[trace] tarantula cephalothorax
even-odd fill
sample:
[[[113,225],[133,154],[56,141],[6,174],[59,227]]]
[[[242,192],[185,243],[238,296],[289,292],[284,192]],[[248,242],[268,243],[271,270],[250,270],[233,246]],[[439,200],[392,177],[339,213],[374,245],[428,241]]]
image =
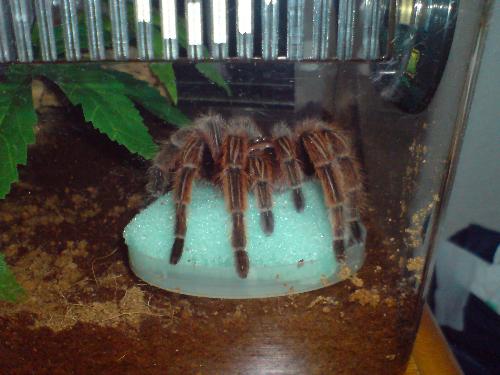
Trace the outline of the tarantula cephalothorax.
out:
[[[187,225],[187,207],[190,203],[193,181],[197,178],[202,178],[222,187],[225,201],[232,218],[231,242],[234,252],[237,271],[240,277],[245,278],[250,267],[247,253],[244,214],[247,207],[247,195],[249,190],[255,194],[260,212],[262,229],[267,234],[272,234],[274,227],[272,192],[274,188],[285,187],[291,189],[294,204],[297,211],[302,211],[305,204],[301,186],[309,167],[320,181],[334,236],[333,248],[338,259],[345,257],[345,245],[350,246],[361,241],[360,215],[359,210],[364,202],[360,167],[355,157],[349,136],[335,124],[313,119],[302,121],[291,128],[283,123],[276,124],[268,135],[264,134],[250,118],[244,117],[233,118],[227,122],[218,115],[207,115],[197,119],[192,126],[174,132],[158,153],[150,170],[149,191],[156,196],[164,194],[170,186],[173,190],[173,199],[176,205],[175,239],[171,250],[170,263],[175,265],[182,255]]]

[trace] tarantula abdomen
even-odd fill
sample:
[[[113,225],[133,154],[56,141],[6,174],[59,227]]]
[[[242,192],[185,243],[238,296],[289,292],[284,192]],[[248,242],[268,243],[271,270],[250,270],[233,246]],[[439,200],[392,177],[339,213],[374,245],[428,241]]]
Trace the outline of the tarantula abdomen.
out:
[[[232,220],[231,243],[234,253],[236,269],[240,278],[246,278],[250,265],[247,249],[245,217],[248,193],[254,193],[260,213],[262,231],[268,235],[273,234],[275,223],[273,210],[273,190],[277,188],[290,189],[295,208],[299,213],[307,205],[301,187],[306,176],[304,166],[310,166],[323,189],[325,205],[328,211],[334,239],[333,248],[338,259],[342,260],[345,255],[346,248],[361,241],[360,208],[363,203],[361,172],[349,136],[336,125],[313,119],[300,122],[292,128],[283,123],[278,123],[271,129],[270,136],[266,136],[249,117],[238,117],[225,121],[220,115],[206,115],[197,119],[192,126],[174,132],[167,142],[163,144],[149,172],[150,180],[148,187],[153,195],[160,196],[171,186],[176,209],[175,238],[171,251],[170,264],[176,264],[181,259],[187,227],[187,218],[193,184],[196,179],[205,179],[222,189],[227,208]]]

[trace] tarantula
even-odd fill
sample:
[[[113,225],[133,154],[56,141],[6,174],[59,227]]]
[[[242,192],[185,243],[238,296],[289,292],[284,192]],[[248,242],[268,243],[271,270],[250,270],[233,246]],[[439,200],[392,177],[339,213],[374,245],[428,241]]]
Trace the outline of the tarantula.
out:
[[[222,188],[225,201],[232,218],[231,244],[233,248],[238,275],[245,279],[249,270],[249,261],[246,249],[246,239],[244,213],[247,208],[247,195],[250,189],[255,195],[260,213],[262,230],[267,234],[272,234],[274,227],[272,192],[276,188],[290,188],[296,211],[303,211],[305,202],[301,187],[306,175],[307,166],[313,170],[321,184],[334,236],[333,249],[338,259],[345,257],[345,248],[361,241],[360,211],[364,198],[360,168],[348,135],[335,124],[312,119],[300,122],[292,129],[282,122],[272,127],[270,134],[265,135],[249,117],[233,118],[227,122],[220,116],[211,114],[198,118],[191,127],[178,130],[163,144],[150,169],[148,189],[154,196],[162,196],[171,186],[176,207],[175,238],[171,251],[170,264],[177,264],[182,255],[187,225],[187,208],[190,202],[193,183],[196,178],[205,179]]]

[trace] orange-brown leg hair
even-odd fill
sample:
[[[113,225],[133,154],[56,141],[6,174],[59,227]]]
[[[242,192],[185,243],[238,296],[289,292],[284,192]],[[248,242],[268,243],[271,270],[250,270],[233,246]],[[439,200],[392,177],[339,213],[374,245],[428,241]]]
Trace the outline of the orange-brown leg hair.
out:
[[[248,183],[248,179],[245,171],[247,167],[248,155],[248,136],[240,132],[232,132],[224,137],[222,149],[221,179],[223,187],[223,191],[228,211],[231,213],[232,223],[231,243],[234,251],[236,266],[238,274],[241,278],[246,278],[249,270],[249,261],[246,249],[246,231],[245,226],[244,213],[247,207]]]
[[[173,196],[176,208],[175,229],[175,239],[171,250],[170,261],[171,264],[177,264],[183,254],[184,243],[187,227],[187,207],[191,200],[192,189],[194,179],[198,176],[200,167],[202,160],[205,143],[196,131],[190,136],[186,141],[181,150],[181,154],[179,164],[179,168],[176,172],[174,181],[173,192]]]
[[[155,157],[152,165],[148,171],[148,181],[146,188],[152,198],[157,198],[165,193],[171,188],[175,178],[175,170],[178,170],[180,159],[180,151],[184,146],[186,142],[193,134],[193,130],[185,127],[174,132],[167,141],[162,143],[159,151]]]
[[[345,244],[344,246],[345,237],[343,203],[344,198],[334,168],[334,156],[330,145],[330,141],[322,128],[313,128],[303,132],[300,138],[303,144],[307,154],[313,165],[314,169],[323,189],[325,204],[329,211],[329,216],[332,227],[332,231],[334,235],[333,248],[338,260],[343,260],[345,257]]]
[[[343,179],[343,183],[345,190],[345,213],[346,223],[349,227],[348,247],[360,242],[362,239],[362,233],[360,223],[360,216],[359,207],[361,207],[363,203],[363,196],[361,180],[359,176],[359,169],[356,168],[356,163],[351,158],[343,157],[337,160],[337,167]]]
[[[360,208],[364,203],[364,195],[362,182],[361,169],[359,163],[353,155],[353,149],[348,137],[339,129],[334,128],[327,132],[330,142],[332,152],[335,158],[333,165],[336,181],[338,181],[340,189],[344,197],[344,213],[345,221],[349,229],[348,237],[348,246],[352,246],[356,243],[360,243],[362,239],[362,232],[360,224]]]
[[[273,135],[275,139],[275,148],[281,172],[285,179],[286,185],[292,189],[293,202],[296,209],[299,212],[303,211],[305,204],[302,188],[304,177],[304,175],[298,160],[294,142],[292,141],[291,132],[286,124],[280,123],[273,128]]]
[[[264,141],[250,146],[248,164],[251,189],[256,197],[258,207],[260,211],[261,225],[262,230],[269,236],[274,230],[274,218],[272,210],[273,203],[272,200],[273,163],[268,148],[272,147],[268,142]]]

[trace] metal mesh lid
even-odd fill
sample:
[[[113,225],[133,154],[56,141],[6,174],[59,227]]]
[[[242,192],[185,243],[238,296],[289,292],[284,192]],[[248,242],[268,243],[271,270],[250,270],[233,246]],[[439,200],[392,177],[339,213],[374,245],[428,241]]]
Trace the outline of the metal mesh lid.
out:
[[[303,60],[360,59],[373,60],[387,56],[390,42],[393,38],[392,30],[395,1],[389,0],[139,0],[0,0],[0,62],[10,62],[130,60],[227,59]]]

